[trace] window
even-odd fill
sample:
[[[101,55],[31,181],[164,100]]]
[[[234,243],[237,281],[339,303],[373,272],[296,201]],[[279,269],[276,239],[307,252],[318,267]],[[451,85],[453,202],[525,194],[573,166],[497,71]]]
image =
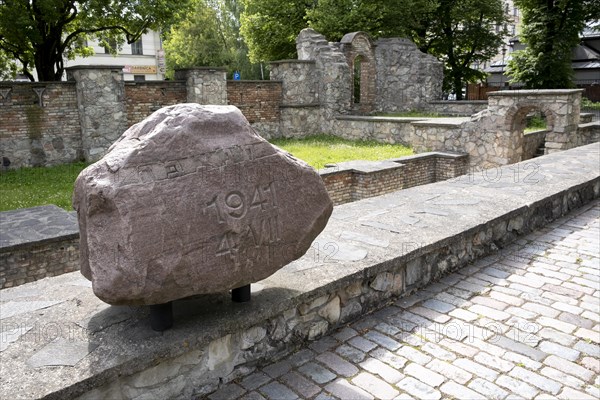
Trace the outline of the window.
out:
[[[132,55],[143,55],[143,51],[142,40],[141,38],[131,44],[131,51]]]
[[[105,54],[109,54],[116,53],[117,49],[117,45],[116,40],[115,38],[107,38],[106,41],[108,45],[105,45],[104,48]]]
[[[514,7],[513,12],[513,14],[515,17],[519,15],[519,11],[517,7]]]
[[[145,75],[134,75],[134,81],[140,82],[145,81]]]
[[[515,25],[511,25],[510,32],[511,30],[511,35],[513,35],[514,36],[516,32],[516,30]]]

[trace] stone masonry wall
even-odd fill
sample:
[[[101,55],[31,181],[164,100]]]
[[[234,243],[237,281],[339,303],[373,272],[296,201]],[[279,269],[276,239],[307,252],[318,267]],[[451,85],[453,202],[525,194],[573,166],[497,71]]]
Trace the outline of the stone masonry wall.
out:
[[[79,160],[82,156],[81,131],[75,86],[72,82],[37,83],[35,84],[23,83],[5,82],[0,84],[0,158],[2,167],[37,166],[63,164]]]
[[[77,97],[83,154],[86,161],[94,162],[100,159],[108,148],[115,142],[128,127],[126,111],[124,100],[124,85],[122,67],[114,66],[90,66],[86,67],[67,68],[68,80],[76,82]]]
[[[455,116],[470,116],[486,109],[488,105],[488,101],[430,101],[426,107],[428,111],[435,112],[442,115]]]
[[[523,149],[522,160],[527,160],[535,157],[537,153],[539,148],[544,146],[547,130],[542,130],[525,134],[523,140]]]
[[[426,109],[429,102],[441,99],[442,92],[443,64],[434,57],[421,52],[411,40],[400,38],[384,38],[376,41],[375,53],[377,76],[377,94],[375,106],[376,111],[385,112],[420,110]]]
[[[361,32],[354,32],[344,35],[340,42],[340,48],[345,55],[349,66],[351,75],[355,80],[355,63],[360,62],[360,98],[356,99],[353,92],[351,105],[353,113],[366,114],[374,110],[377,94],[376,62],[373,43],[367,33]],[[361,59],[358,62],[357,58]]]
[[[148,81],[144,82],[129,82],[125,83],[125,96],[128,126],[140,122],[154,112],[163,107],[186,102],[187,96],[185,82],[181,81]]]

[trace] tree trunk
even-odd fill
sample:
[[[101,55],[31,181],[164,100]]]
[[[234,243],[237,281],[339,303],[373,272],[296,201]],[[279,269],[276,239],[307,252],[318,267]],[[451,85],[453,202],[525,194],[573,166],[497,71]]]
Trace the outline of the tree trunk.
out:
[[[454,76],[453,79],[453,84],[454,90],[456,94],[456,100],[463,100],[463,95],[462,88],[463,90],[462,83],[462,79],[458,76]]]

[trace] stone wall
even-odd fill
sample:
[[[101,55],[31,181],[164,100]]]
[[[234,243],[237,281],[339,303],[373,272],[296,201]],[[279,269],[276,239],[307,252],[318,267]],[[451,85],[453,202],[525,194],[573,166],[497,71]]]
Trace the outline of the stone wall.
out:
[[[122,66],[84,66],[67,68],[67,79],[76,81],[77,101],[81,131],[82,150],[85,161],[92,162],[99,160],[105,152],[121,135],[128,127],[126,109],[124,99],[124,84]]]
[[[377,98],[377,70],[375,54],[375,47],[370,38],[365,32],[353,32],[343,36],[340,42],[340,48],[346,57],[347,62],[350,68],[351,79],[354,81],[359,80],[359,93],[352,93],[351,108],[353,113],[364,114],[370,113],[374,111]],[[359,76],[354,75],[359,72]]]
[[[187,96],[186,86],[184,81],[148,81],[144,82],[125,82],[125,95],[127,118],[128,126],[140,122],[148,116],[162,107],[186,102]]]
[[[384,38],[376,41],[375,54],[377,69],[377,87],[376,110],[380,112],[388,112],[418,110],[428,109],[428,102],[442,99],[443,64],[434,57],[421,52],[410,40],[402,38]]]
[[[202,67],[182,69],[175,71],[175,79],[185,81],[187,90],[187,102],[193,103],[219,105],[227,105],[226,72],[226,68]]]
[[[414,129],[412,123],[424,119],[416,118],[373,117],[355,116],[341,116],[336,119],[332,132],[341,137],[352,140],[374,140],[385,143],[399,143],[411,147],[413,146],[411,139]]]
[[[9,168],[18,167],[24,165],[37,166],[63,164],[79,160],[82,156],[81,129],[77,107],[77,95],[74,83],[68,82],[42,83],[37,84],[5,82],[0,84],[0,158],[2,167]]]
[[[484,110],[488,107],[488,101],[430,101],[427,105],[426,110],[449,116],[470,116]]]
[[[600,121],[595,121],[579,125],[578,130],[578,134],[580,142],[580,145],[583,145],[598,142],[600,141]]]
[[[44,278],[79,270],[79,238],[77,220],[75,215],[53,205],[48,205],[25,209],[13,210],[0,213],[0,231],[2,235],[0,241],[0,289],[13,287]]]
[[[535,157],[538,153],[539,149],[543,149],[545,142],[547,131],[545,130],[538,131],[524,134],[523,141],[523,148],[522,161],[527,160]]]

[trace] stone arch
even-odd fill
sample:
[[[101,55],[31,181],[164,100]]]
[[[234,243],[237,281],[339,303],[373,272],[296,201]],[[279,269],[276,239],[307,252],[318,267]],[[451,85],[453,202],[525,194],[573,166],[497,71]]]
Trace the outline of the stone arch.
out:
[[[359,82],[360,91],[358,96],[355,95],[353,90],[352,107],[353,111],[361,113],[371,113],[374,109],[376,94],[376,68],[375,61],[374,46],[368,34],[364,32],[354,32],[345,35],[340,42],[340,47],[346,58],[351,71],[352,78],[352,82]],[[358,61],[360,68],[356,68]],[[361,75],[356,77],[356,72]]]
[[[503,165],[522,161],[524,152],[528,152],[526,148],[530,143],[530,138],[524,138],[523,131],[526,115],[533,110],[539,110],[546,118],[548,127],[545,134],[544,154],[548,154],[577,146],[579,141],[577,128],[579,123],[580,115],[581,90],[575,89],[555,89],[551,90],[522,90],[490,92],[488,102],[487,117],[482,120],[483,128],[489,135],[488,141],[496,155],[490,158],[498,165]]]
[[[534,157],[540,148],[545,149],[546,134],[525,135],[525,130],[527,123],[527,116],[533,112],[540,112],[545,118],[547,126],[546,132],[550,132],[554,130],[556,116],[553,110],[544,103],[524,102],[516,104],[509,108],[505,115],[504,126],[503,130],[509,132],[510,143],[515,151],[513,162],[526,160]]]

